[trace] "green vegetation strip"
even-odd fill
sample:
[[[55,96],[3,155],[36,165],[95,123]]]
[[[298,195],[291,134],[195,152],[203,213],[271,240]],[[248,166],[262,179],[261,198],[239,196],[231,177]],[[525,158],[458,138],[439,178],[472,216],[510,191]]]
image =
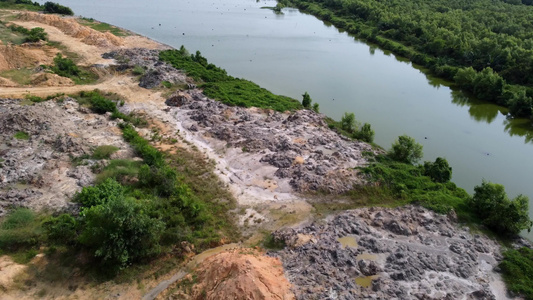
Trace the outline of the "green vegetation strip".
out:
[[[524,295],[527,300],[533,300],[533,250],[525,247],[515,250],[509,250],[503,253],[505,259],[499,264],[502,271],[504,280],[509,290],[520,294]]]
[[[297,100],[284,96],[275,95],[265,89],[250,81],[229,76],[225,70],[207,62],[198,50],[195,55],[190,55],[183,46],[178,50],[170,50],[160,52],[160,60],[170,63],[174,67],[185,71],[187,75],[200,83],[205,95],[218,100],[226,104],[245,107],[255,107],[272,109],[278,111],[284,111],[300,109],[302,106]]]
[[[40,5],[38,2],[29,0],[0,0],[0,9],[12,9],[23,10],[42,11],[46,13],[60,14],[65,15],[74,15],[73,11],[68,7],[49,1],[44,3],[44,5]]]
[[[520,1],[509,1],[475,0],[471,1],[449,0],[426,1],[422,0],[376,1],[354,0],[279,0],[284,6],[294,6],[361,38],[409,59],[413,62],[426,67],[438,76],[453,81],[461,88],[470,92],[481,100],[493,102],[510,108],[510,114],[515,117],[532,117],[533,95],[533,25],[530,21],[530,17],[533,12],[533,6],[521,5]]]

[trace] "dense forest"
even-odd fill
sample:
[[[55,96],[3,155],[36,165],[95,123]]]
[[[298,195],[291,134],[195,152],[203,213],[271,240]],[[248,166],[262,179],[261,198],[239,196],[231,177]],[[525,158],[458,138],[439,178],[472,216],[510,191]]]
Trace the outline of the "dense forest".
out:
[[[408,58],[415,63],[426,67],[438,76],[452,81],[481,100],[485,100],[509,107],[511,117],[532,117],[533,77],[533,7],[529,6],[531,1],[510,0],[506,2],[499,0],[437,0],[433,1],[413,0],[280,0],[280,5],[295,6],[355,35],[376,44],[385,49]]]

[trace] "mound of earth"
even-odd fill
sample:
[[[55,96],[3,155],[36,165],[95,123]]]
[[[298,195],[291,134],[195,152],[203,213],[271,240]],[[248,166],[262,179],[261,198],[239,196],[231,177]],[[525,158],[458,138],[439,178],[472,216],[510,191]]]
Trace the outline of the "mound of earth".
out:
[[[42,64],[47,65],[52,64],[54,55],[58,51],[48,47],[35,47],[12,45],[0,45],[0,71],[28,67],[34,67]]]
[[[14,87],[19,86],[16,83],[8,79],[0,77],[0,87]]]
[[[121,46],[124,42],[122,38],[116,36],[108,32],[100,32],[91,28],[81,25],[73,18],[66,19],[56,15],[43,14],[32,12],[22,12],[19,16],[20,19],[26,21],[34,21],[53,26],[59,29],[64,33],[70,36],[81,39],[82,42],[89,45],[93,45],[101,47]]]
[[[191,291],[185,291],[181,289],[158,299],[173,299],[216,300],[220,299],[245,300],[265,300],[272,299],[283,300],[294,299],[294,295],[290,290],[290,284],[284,276],[282,267],[279,259],[267,256],[257,250],[249,249],[237,249],[220,253],[209,257],[200,264],[195,271],[196,279]],[[177,286],[183,286],[183,280]]]
[[[468,228],[460,228],[454,222],[453,213],[449,216],[440,215],[420,207],[408,206],[396,209],[378,208],[364,208],[342,213],[332,218],[325,224],[315,223],[301,229],[286,229],[275,232],[274,237],[285,242],[287,246],[283,251],[269,253],[282,260],[288,279],[293,285],[297,299],[507,299],[503,282],[494,269],[501,259],[499,244],[485,236],[471,233]]]
[[[46,73],[39,73],[41,74],[36,74],[34,75],[32,81],[31,79],[31,84],[35,86],[72,86],[76,84],[69,78],[63,77],[56,74]]]

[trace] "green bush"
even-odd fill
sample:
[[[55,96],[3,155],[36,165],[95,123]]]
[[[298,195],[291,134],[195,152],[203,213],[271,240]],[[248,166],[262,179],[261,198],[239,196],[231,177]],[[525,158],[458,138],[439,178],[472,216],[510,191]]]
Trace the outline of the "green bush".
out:
[[[39,27],[35,27],[30,30],[26,38],[25,37],[25,42],[37,42],[41,40],[46,41],[47,39],[47,34],[43,28]]]
[[[449,165],[446,159],[439,157],[433,163],[426,161],[423,166],[424,170],[424,175],[430,177],[433,181],[442,183],[449,182],[452,176],[452,169]]]
[[[72,216],[67,214],[62,214],[57,217],[51,217],[43,222],[43,227],[46,231],[47,235],[49,241],[55,244],[65,244],[67,245],[75,243],[77,235],[78,223],[76,219]]]
[[[529,210],[529,200],[527,196],[520,195],[511,200],[508,198],[503,185],[493,183],[483,180],[481,185],[474,188],[474,194],[469,203],[472,209],[487,227],[503,235],[515,235],[526,229],[530,230],[533,223],[530,219],[528,214]]]
[[[501,268],[504,280],[508,289],[511,291],[521,294],[528,300],[533,300],[533,250],[525,247],[515,250],[509,250],[503,253],[504,258],[499,267]]]
[[[341,119],[341,126],[342,130],[343,130],[351,134],[352,134],[356,131],[358,126],[357,125],[354,113],[348,113],[346,111]]]
[[[144,187],[152,188],[155,192],[157,196],[165,197],[169,197],[174,193],[177,182],[177,174],[175,170],[166,165],[162,166],[153,166],[143,165],[139,171],[139,184]]]
[[[119,150],[119,148],[111,145],[104,145],[97,147],[94,151],[92,157],[95,159],[109,159],[112,154]]]
[[[311,108],[312,99],[311,99],[310,95],[306,92],[302,95],[303,99],[302,102],[302,106],[305,108]]]
[[[423,154],[422,149],[423,149],[422,145],[416,142],[413,138],[406,135],[401,135],[392,145],[392,147],[388,154],[391,158],[397,161],[410,164],[414,164],[415,163],[422,158]]]
[[[142,203],[130,198],[125,198],[121,196],[110,200],[100,205],[94,206],[86,210],[84,219],[85,225],[79,238],[79,242],[86,247],[88,247],[95,257],[101,259],[102,266],[113,271],[116,271],[140,259],[160,253],[160,247],[159,243],[162,232],[164,228],[164,223],[157,219],[149,217],[146,213],[146,207]]]
[[[112,178],[108,178],[101,183],[95,186],[84,187],[80,193],[75,196],[75,201],[79,203],[83,206],[87,208],[103,204],[115,199],[122,198],[124,195],[124,189],[121,184],[120,184]]]
[[[371,129],[371,125],[367,123],[366,123],[360,128],[362,129],[358,130],[353,134],[354,138],[361,140],[368,143],[372,143],[374,139],[375,132]]]
[[[162,153],[158,151],[155,147],[151,146],[149,142],[140,136],[131,125],[127,124],[123,124],[121,127],[123,132],[123,136],[125,140],[129,142],[134,148],[139,155],[144,159],[145,163],[151,166],[161,166],[165,165]]]
[[[47,13],[57,14],[68,15],[74,15],[74,12],[68,7],[52,2],[45,2],[44,7],[44,12]]]
[[[65,77],[77,77],[81,74],[80,70],[72,60],[68,58],[63,58],[63,57],[59,52],[54,59],[54,64],[50,69],[55,73],[58,75]]]

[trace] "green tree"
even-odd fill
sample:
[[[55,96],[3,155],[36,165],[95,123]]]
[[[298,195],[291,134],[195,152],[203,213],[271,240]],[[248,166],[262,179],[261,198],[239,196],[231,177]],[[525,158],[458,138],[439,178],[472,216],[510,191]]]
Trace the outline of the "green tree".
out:
[[[348,113],[346,111],[341,119],[341,128],[349,133],[353,134],[357,129],[357,126],[355,117],[354,113]]]
[[[88,208],[89,207],[100,205],[115,199],[122,198],[124,194],[124,190],[123,186],[113,179],[109,178],[100,184],[95,186],[84,187],[80,193],[75,196],[75,200],[83,206]]]
[[[415,163],[422,158],[423,154],[423,146],[415,141],[415,139],[406,135],[401,135],[392,145],[392,147],[388,154],[392,159],[402,162],[411,164]]]
[[[317,114],[318,113],[320,112],[319,103],[314,103],[312,106],[313,112],[314,110]]]
[[[449,165],[446,159],[441,157],[437,157],[434,163],[427,161],[425,162],[423,167],[424,171],[423,175],[430,177],[434,182],[444,183],[450,181],[452,174],[452,169]]]
[[[306,92],[301,96],[303,96],[302,105],[304,108],[308,108],[308,110],[311,106],[312,100],[308,92]]]
[[[89,248],[96,258],[101,259],[102,264],[112,270],[118,270],[139,259],[160,253],[160,248],[159,241],[164,228],[164,223],[157,219],[151,218],[147,215],[146,208],[134,199],[130,198],[119,197],[111,200],[103,204],[92,207],[87,210],[84,218],[85,226],[79,238],[79,242],[83,245]]]
[[[533,224],[528,215],[529,207],[528,205],[529,201],[528,197],[520,195],[511,200],[508,198],[503,185],[489,182],[483,180],[481,185],[474,188],[474,195],[469,202],[472,209],[487,227],[501,234],[518,234],[521,230],[530,229]]]
[[[44,12],[49,13],[59,14],[66,15],[74,15],[73,11],[68,7],[52,2],[45,2],[44,7]]]
[[[65,58],[59,53],[58,53],[54,59],[54,66],[51,67],[51,70],[55,73],[59,75],[64,77],[68,77],[79,76],[81,72],[79,69],[71,59]]]
[[[361,140],[365,142],[369,143],[373,142],[375,133],[372,129],[370,124],[366,123],[361,127],[362,128],[354,133],[354,138]]]

